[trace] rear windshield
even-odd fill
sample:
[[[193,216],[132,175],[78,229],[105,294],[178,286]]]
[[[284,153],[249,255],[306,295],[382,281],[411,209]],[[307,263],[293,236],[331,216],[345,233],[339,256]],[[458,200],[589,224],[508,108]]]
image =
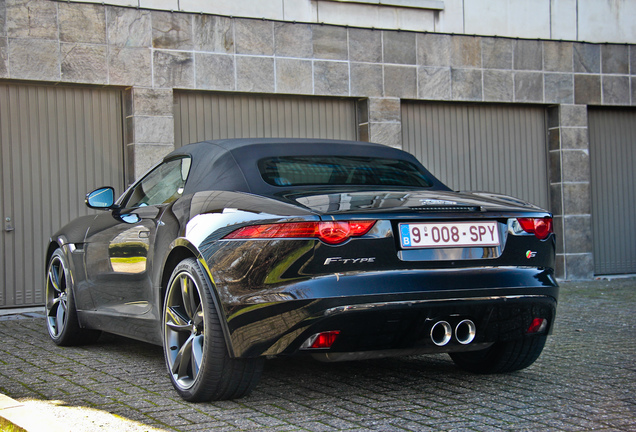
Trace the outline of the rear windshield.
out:
[[[407,161],[390,159],[349,156],[287,156],[283,157],[273,157],[260,160],[258,166],[263,179],[270,185],[279,186],[330,185],[392,186],[423,187],[431,187],[432,183],[415,165]]]

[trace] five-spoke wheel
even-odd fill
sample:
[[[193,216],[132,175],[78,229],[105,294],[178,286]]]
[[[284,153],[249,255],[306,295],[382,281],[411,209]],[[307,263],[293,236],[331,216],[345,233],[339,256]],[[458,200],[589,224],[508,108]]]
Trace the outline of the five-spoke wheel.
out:
[[[50,258],[47,270],[46,281],[46,324],[50,337],[56,344],[64,346],[77,345],[91,342],[97,339],[100,335],[99,331],[83,329],[80,327],[75,306],[73,288],[73,280],[62,249],[56,249]]]
[[[182,398],[189,401],[198,401],[230,399],[239,398],[248,394],[259,380],[262,369],[262,359],[257,358],[245,359],[231,358],[228,353],[219,317],[215,307],[210,284],[195,259],[189,258],[184,260],[175,268],[169,281],[165,297],[163,317],[164,349],[166,363],[173,385]]]
[[[50,261],[47,274],[46,294],[47,326],[50,335],[54,340],[59,338],[66,326],[68,305],[67,282],[67,271],[62,254],[56,251]]]
[[[203,353],[205,337],[204,311],[202,307],[201,300],[196,283],[189,272],[184,271],[176,275],[172,282],[166,298],[165,313],[165,334],[166,356],[169,369],[179,387],[183,389],[190,389],[199,373],[203,359]]]

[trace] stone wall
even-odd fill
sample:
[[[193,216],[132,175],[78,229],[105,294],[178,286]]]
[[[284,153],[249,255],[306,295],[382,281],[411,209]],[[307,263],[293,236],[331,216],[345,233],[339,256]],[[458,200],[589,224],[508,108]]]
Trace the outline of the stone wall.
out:
[[[632,0],[534,0],[530,1],[508,0],[105,0],[57,0],[172,11],[305,23],[319,23],[352,27],[491,36],[533,39],[546,39],[604,43],[633,43],[636,38],[636,28],[633,24],[633,18],[636,14],[636,3]]]
[[[591,204],[591,184],[588,135],[587,105],[560,104],[548,110],[549,163],[551,211],[554,215],[555,232],[557,233],[557,276],[563,279],[590,279],[593,275]]]
[[[173,93],[175,89],[348,97],[359,100],[360,138],[401,148],[401,100],[539,104],[549,106],[551,199],[559,239],[560,277],[583,278],[591,277],[590,176],[587,129],[587,105],[636,106],[636,45],[596,44],[364,29],[315,24],[303,24],[42,0],[0,0],[0,78],[55,83],[116,86],[125,89],[125,139],[128,149],[128,172],[133,180],[174,147]]]

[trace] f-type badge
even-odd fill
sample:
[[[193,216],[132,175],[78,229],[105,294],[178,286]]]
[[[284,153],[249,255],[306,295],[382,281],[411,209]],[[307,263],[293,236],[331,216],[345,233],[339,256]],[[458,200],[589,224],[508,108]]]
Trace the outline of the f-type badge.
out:
[[[328,265],[333,263],[346,264],[352,264],[371,263],[375,262],[375,257],[363,258],[348,258],[336,257],[332,257],[325,260],[324,265]]]

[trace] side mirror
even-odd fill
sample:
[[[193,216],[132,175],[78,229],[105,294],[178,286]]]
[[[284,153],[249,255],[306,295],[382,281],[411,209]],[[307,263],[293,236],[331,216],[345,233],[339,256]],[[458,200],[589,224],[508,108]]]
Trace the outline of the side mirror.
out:
[[[115,196],[114,188],[110,187],[103,187],[93,191],[86,195],[85,203],[89,208],[105,210],[113,208],[114,204]]]

